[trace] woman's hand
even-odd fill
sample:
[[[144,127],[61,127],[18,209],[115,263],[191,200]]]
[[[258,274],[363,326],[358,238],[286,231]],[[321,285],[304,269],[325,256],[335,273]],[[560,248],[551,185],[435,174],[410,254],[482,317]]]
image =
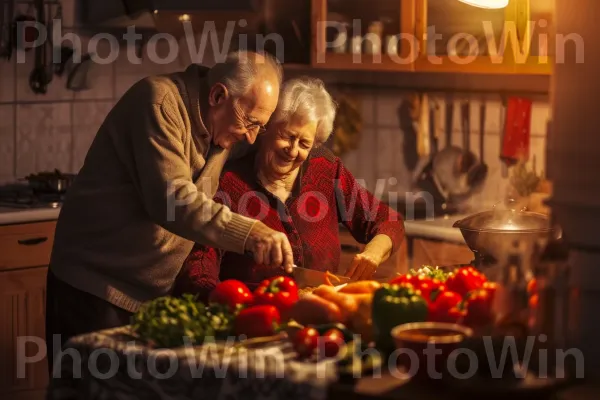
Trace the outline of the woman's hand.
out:
[[[377,268],[381,262],[381,259],[374,255],[366,252],[356,254],[353,260],[349,269],[346,274],[352,280],[366,280],[372,278]]]
[[[346,274],[352,280],[363,280],[372,278],[378,266],[388,258],[392,249],[392,240],[386,235],[382,234],[378,234],[366,245],[363,252],[356,255],[353,260]]]

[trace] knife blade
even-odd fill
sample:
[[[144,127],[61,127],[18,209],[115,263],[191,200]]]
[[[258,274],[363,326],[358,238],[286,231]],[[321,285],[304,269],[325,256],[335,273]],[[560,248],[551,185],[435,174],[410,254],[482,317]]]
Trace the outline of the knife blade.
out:
[[[309,287],[318,286],[322,284],[327,284],[327,278],[328,274],[324,272],[320,271],[303,268],[296,266],[292,268],[292,274],[295,280],[299,287]],[[338,285],[350,282],[350,278],[342,276],[336,275],[335,276],[340,279],[338,283],[335,278],[332,277],[330,280],[334,285]]]

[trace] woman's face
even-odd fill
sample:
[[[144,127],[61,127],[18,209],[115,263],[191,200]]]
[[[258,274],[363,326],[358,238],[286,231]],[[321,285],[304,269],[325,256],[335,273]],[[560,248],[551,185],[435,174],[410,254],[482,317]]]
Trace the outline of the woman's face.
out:
[[[311,122],[307,123],[293,118],[290,122],[270,125],[261,144],[261,148],[262,158],[264,162],[263,167],[267,169],[268,175],[284,176],[290,173],[299,167],[307,158],[314,145],[317,127],[317,122]]]

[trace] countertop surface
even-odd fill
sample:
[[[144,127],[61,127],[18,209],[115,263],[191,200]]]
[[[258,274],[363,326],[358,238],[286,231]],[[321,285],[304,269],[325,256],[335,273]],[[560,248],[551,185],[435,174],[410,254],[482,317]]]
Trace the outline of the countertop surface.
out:
[[[16,224],[21,223],[35,222],[52,220],[56,220],[60,212],[60,208],[44,208],[26,209],[6,207],[0,207],[0,225]]]
[[[405,225],[406,235],[410,237],[417,237],[428,238],[459,243],[464,243],[464,239],[459,229],[451,227],[455,222],[466,217],[468,215],[455,214],[457,215],[443,216],[423,220],[405,221]]]
[[[459,229],[452,227],[454,222],[465,217],[467,215],[451,215],[419,220],[405,220],[406,236],[428,238],[459,243],[465,243]],[[60,208],[21,209],[17,208],[0,207],[0,225],[4,225],[22,223],[44,221],[57,219],[60,212]]]

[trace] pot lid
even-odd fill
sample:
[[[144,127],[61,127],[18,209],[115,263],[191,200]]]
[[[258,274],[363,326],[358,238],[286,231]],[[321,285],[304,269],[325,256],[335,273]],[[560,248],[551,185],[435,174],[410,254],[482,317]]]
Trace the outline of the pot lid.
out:
[[[520,232],[528,232],[551,231],[550,220],[546,215],[532,212],[511,210],[492,210],[475,214],[458,221],[454,223],[453,227],[465,230],[507,232],[507,231]]]

